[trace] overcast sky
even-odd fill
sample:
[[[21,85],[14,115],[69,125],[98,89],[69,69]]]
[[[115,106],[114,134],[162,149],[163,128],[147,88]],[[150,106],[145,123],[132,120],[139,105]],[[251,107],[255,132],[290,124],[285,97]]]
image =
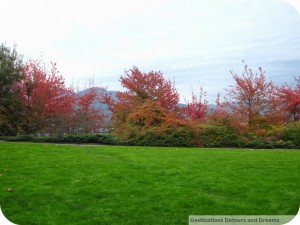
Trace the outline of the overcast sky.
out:
[[[68,84],[73,83],[83,85],[85,80],[94,76],[95,84],[107,86],[111,90],[120,90],[119,77],[123,74],[125,69],[129,69],[134,65],[146,72],[150,70],[161,70],[167,78],[175,79],[176,85],[181,94],[181,102],[184,96],[189,99],[191,89],[197,90],[200,84],[204,84],[204,88],[208,93],[207,99],[212,103],[216,97],[218,92],[224,93],[224,89],[232,82],[230,70],[240,73],[243,69],[242,59],[252,68],[257,69],[260,65],[265,70],[268,78],[278,84],[284,82],[292,82],[294,76],[300,75],[300,17],[294,7],[284,0],[135,0],[112,0],[108,1],[96,0],[75,0],[39,1],[29,0],[23,1],[12,0],[1,2],[0,13],[0,42],[10,46],[16,43],[18,52],[23,54],[25,59],[42,57],[45,62],[56,61],[60,71]]]

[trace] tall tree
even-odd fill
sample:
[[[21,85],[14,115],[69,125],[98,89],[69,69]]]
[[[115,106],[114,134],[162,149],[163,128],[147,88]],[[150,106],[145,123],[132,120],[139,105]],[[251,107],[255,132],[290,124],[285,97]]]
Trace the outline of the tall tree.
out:
[[[74,132],[81,133],[95,133],[100,131],[98,130],[105,127],[105,120],[106,116],[103,109],[99,105],[104,102],[103,98],[105,98],[106,88],[100,88],[90,87],[83,92],[85,93],[79,92],[76,96],[76,106],[73,113],[73,122],[74,126],[73,128]]]
[[[131,131],[138,132],[146,128],[149,129],[154,127],[158,129],[162,126],[164,126],[169,119],[174,121],[174,116],[176,116],[177,105],[179,101],[179,95],[174,85],[174,83],[169,80],[164,78],[162,73],[151,71],[147,73],[142,72],[136,67],[134,67],[128,71],[125,71],[125,76],[121,76],[120,81],[122,85],[127,90],[124,92],[118,92],[116,96],[118,100],[109,99],[109,108],[112,112],[112,125],[115,129],[116,133],[121,134],[127,134],[126,137],[130,136]]]
[[[281,101],[281,108],[284,113],[285,113],[286,117],[287,120],[291,120],[296,121],[300,120],[300,76],[294,78],[297,84],[293,85],[285,84],[278,88],[278,95]]]
[[[265,73],[260,66],[257,74],[245,64],[244,69],[241,75],[231,72],[233,78],[235,82],[235,85],[230,85],[228,89],[226,89],[228,94],[228,102],[232,111],[241,122],[245,122],[251,128],[252,128],[260,124],[264,118],[268,118],[270,115],[270,105],[272,98],[274,95],[274,84],[270,81],[266,81]]]
[[[157,72],[151,71],[147,73],[143,73],[136,67],[134,67],[128,71],[125,71],[125,76],[121,76],[120,81],[123,87],[128,90],[123,94],[126,95],[133,101],[138,102],[142,102],[146,100],[150,100],[157,101],[164,108],[169,110],[173,110],[176,108],[179,101],[179,95],[175,87],[173,82],[164,78],[162,72],[160,71]]]
[[[14,84],[22,79],[22,58],[17,52],[15,47],[12,49],[8,47],[1,43],[0,48],[0,135],[14,135],[18,133],[20,129],[20,124],[22,120],[22,109],[19,101],[18,94],[18,89],[14,87]]]
[[[20,90],[20,97],[22,100],[26,116],[26,121],[23,126],[24,133],[34,133],[38,131],[40,132],[44,130],[51,133],[54,132],[63,132],[63,128],[68,120],[67,118],[71,115],[74,105],[74,100],[73,91],[65,86],[64,80],[57,69],[56,64],[52,63],[49,70],[42,61],[34,60],[30,60],[25,64],[23,72],[24,73],[24,77],[18,85]]]

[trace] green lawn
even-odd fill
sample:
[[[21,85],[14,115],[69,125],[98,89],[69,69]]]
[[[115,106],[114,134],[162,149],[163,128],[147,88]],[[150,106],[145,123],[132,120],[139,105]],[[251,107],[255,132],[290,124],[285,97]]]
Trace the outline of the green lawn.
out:
[[[14,223],[21,225],[54,225],[67,224],[89,225],[100,224],[133,225],[188,224],[188,215],[196,215],[294,215],[298,212],[300,201],[300,150],[248,150],[173,148],[128,147],[106,146],[79,146],[48,144],[20,143],[9,143],[1,142],[0,147],[0,205],[5,216]],[[9,192],[10,187],[13,191]]]

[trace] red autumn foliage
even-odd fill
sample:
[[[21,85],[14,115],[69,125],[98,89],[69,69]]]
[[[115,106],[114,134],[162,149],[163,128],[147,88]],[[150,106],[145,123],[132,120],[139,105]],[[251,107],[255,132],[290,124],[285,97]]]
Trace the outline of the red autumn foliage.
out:
[[[216,107],[213,109],[211,109],[211,113],[209,115],[209,121],[213,124],[218,124],[220,125],[226,123],[230,120],[230,115],[228,111],[228,104],[226,103],[222,103],[220,99],[220,94],[219,92],[215,101],[215,103]]]
[[[136,67],[134,67],[128,71],[125,71],[125,76],[121,76],[120,80],[123,87],[129,90],[123,94],[124,95],[119,97],[124,98],[125,102],[128,97],[134,101],[141,102],[147,99],[153,100],[158,102],[163,107],[169,110],[173,110],[176,108],[179,101],[179,95],[174,85],[170,80],[166,80],[163,76],[162,72],[158,71],[158,72],[151,71],[147,73],[143,73]]]
[[[183,111],[185,112],[187,119],[194,121],[200,121],[206,119],[208,107],[208,103],[207,101],[203,99],[206,94],[206,92],[204,91],[202,86],[201,85],[198,96],[193,92],[192,91],[192,96],[191,101],[187,101],[187,105],[184,109]]]
[[[300,75],[297,79],[295,76],[296,85],[291,85],[285,84],[278,88],[278,94],[281,101],[282,106],[282,110],[286,113],[287,120],[290,119],[296,121],[300,120]]]
[[[96,132],[99,128],[103,127],[104,115],[101,109],[95,107],[95,103],[101,102],[103,94],[94,88],[90,88],[83,94],[75,93],[73,89],[65,86],[64,80],[57,69],[56,64],[52,63],[49,70],[41,61],[30,60],[24,67],[24,77],[21,82],[17,83],[16,85],[20,91],[20,96],[22,100],[26,120],[24,123],[23,128],[25,133],[33,133],[37,131],[48,133],[89,133]]]
[[[133,125],[141,128],[141,130],[154,129],[158,130],[157,131],[166,129],[179,126],[184,124],[184,120],[183,122],[175,113],[164,108],[159,104],[155,101],[147,100],[142,104],[136,107],[134,111],[129,114],[128,118],[128,122]]]
[[[128,71],[125,71],[125,76],[121,76],[120,80],[122,85],[127,90],[124,92],[118,92],[116,96],[118,100],[114,100],[111,98],[107,97],[107,103],[109,104],[109,108],[112,112],[112,124],[118,133],[130,136],[130,131],[134,130],[133,127],[135,127],[137,131],[142,130],[146,127],[151,128],[163,129],[162,126],[167,127],[171,124],[168,121],[172,120],[174,122],[177,117],[176,112],[178,108],[177,105],[179,101],[179,96],[173,84],[170,80],[166,80],[161,72],[150,71],[149,73],[143,73],[136,67],[134,67]]]
[[[247,124],[250,128],[260,124],[262,120],[266,119],[271,116],[271,105],[272,96],[274,96],[274,84],[270,81],[266,81],[265,72],[259,66],[259,74],[255,73],[245,65],[244,70],[241,75],[231,72],[233,78],[236,84],[230,86],[226,90],[228,94],[228,104],[235,118],[241,122]]]
[[[25,64],[23,71],[24,77],[17,85],[20,91],[20,96],[22,100],[27,120],[24,125],[25,132],[29,133],[42,129],[48,125],[52,126],[59,125],[55,123],[61,122],[72,113],[74,101],[72,89],[66,88],[63,77],[60,75],[55,63],[52,63],[49,71],[41,61],[31,60]]]
[[[73,124],[74,128],[74,132],[79,133],[94,133],[99,131],[99,129],[104,127],[104,123],[105,115],[103,111],[97,104],[102,103],[105,95],[104,96],[105,88],[91,88],[87,89],[84,94],[77,94],[76,99],[76,106],[74,110],[74,120]]]

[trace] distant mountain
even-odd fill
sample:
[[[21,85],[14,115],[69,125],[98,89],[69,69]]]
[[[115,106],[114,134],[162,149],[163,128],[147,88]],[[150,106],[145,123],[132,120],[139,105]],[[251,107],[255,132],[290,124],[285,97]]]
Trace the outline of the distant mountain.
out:
[[[104,93],[102,92],[109,94],[111,96],[112,96],[113,99],[117,99],[116,96],[116,95],[118,91],[109,91],[103,88],[97,87],[96,87],[92,89],[96,89],[98,93],[99,94]],[[81,96],[85,94],[90,90],[93,88],[90,88],[86,89],[82,91],[78,92]]]
[[[109,91],[103,88],[97,87],[94,88],[97,90],[98,94],[105,93],[103,94],[108,94],[110,96],[115,100],[117,100],[116,93],[117,95],[117,91]],[[111,111],[108,110],[108,108],[107,104],[104,104],[97,102],[94,103],[95,108],[99,108],[103,110],[105,114],[109,115],[110,113],[111,115]],[[87,93],[88,93],[91,88],[87,88],[89,89],[86,89],[77,93],[81,96]]]

